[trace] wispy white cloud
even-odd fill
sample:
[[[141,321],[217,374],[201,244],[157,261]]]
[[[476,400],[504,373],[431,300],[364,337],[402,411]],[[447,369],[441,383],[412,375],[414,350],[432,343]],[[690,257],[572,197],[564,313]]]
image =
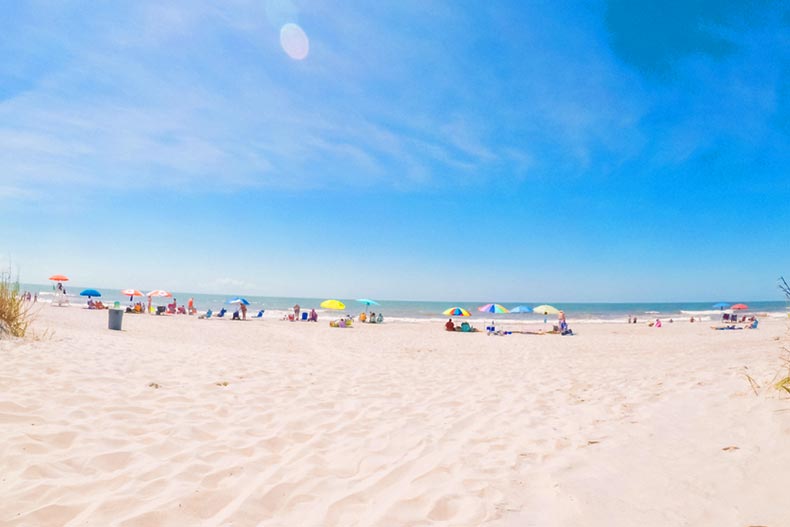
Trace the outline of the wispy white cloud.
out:
[[[472,14],[447,3],[405,2],[391,9],[324,3],[234,1],[220,4],[209,2],[138,3],[104,7],[79,18],[60,5],[54,15],[45,4],[33,7],[19,27],[31,27],[31,19],[43,15],[30,48],[64,47],[65,51],[37,73],[32,84],[0,97],[0,178],[8,186],[34,191],[46,184],[78,185],[81,189],[169,188],[205,191],[257,188],[320,189],[338,183],[354,186],[383,185],[396,189],[441,185],[448,180],[473,184],[490,177],[522,179],[525,174],[600,172],[634,158],[648,148],[643,123],[662,102],[664,91],[651,89],[607,48],[602,20],[580,17],[563,7],[523,6],[517,13],[509,9],[487,9]],[[309,59],[296,64],[279,50],[277,24],[289,17],[302,22],[313,42]],[[686,148],[697,127],[679,117],[669,124],[668,145],[678,140]],[[0,50],[15,38],[25,40],[21,30],[0,42]],[[737,101],[738,82],[731,82],[730,96]],[[675,156],[680,160],[694,155],[695,149]],[[71,25],[57,26],[64,17]]]

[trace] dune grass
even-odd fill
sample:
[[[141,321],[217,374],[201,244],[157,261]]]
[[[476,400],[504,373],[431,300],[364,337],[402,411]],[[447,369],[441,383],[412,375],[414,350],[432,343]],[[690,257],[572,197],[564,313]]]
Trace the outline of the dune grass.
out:
[[[0,338],[15,337],[24,337],[28,328],[29,322],[29,316],[28,309],[20,294],[18,281],[12,280],[10,272],[0,272]]]
[[[790,328],[789,328],[784,340],[782,362],[783,360],[783,365],[778,375],[779,379],[772,385],[778,390],[783,391],[790,395]],[[785,277],[780,277],[778,281],[778,287],[785,295],[786,299],[790,304],[790,286],[784,278]]]
[[[790,396],[790,327],[784,339],[783,350],[781,360],[783,364],[776,376],[772,384],[775,389],[785,392]]]

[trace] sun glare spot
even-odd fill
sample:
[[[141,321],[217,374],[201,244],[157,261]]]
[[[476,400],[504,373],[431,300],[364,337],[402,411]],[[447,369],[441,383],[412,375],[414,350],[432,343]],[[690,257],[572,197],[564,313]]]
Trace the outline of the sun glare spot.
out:
[[[280,39],[281,45],[286,54],[293,59],[298,60],[302,60],[307,57],[309,50],[309,39],[301,27],[293,23],[288,23],[283,25],[280,31]]]

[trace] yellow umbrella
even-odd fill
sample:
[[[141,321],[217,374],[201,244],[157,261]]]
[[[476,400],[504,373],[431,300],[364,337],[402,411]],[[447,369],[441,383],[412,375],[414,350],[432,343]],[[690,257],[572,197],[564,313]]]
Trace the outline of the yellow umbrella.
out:
[[[541,305],[532,308],[534,313],[545,314],[543,315],[555,314],[559,314],[560,310],[550,305]]]
[[[533,308],[533,313],[544,314],[544,324],[547,323],[547,315],[552,314],[559,314],[560,310],[550,305],[540,305]]]
[[[324,301],[320,304],[321,307],[327,309],[339,310],[343,310],[346,308],[345,304],[338,300],[333,299],[329,299]]]

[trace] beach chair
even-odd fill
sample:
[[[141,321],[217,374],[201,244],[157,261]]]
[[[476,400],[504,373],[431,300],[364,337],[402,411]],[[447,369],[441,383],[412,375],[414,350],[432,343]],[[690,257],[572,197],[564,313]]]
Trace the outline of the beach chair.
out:
[[[262,318],[265,310],[261,309],[255,316],[251,317],[252,318]]]
[[[208,319],[212,317],[213,313],[213,312],[210,308],[204,315],[200,315],[199,318],[202,319]]]
[[[461,325],[461,332],[475,332],[476,330],[475,328],[471,327],[471,325],[467,322],[463,322]]]
[[[307,311],[301,313],[301,321],[307,321],[309,315]]]
[[[216,316],[218,318],[223,318],[227,311],[223,306],[220,311]]]

